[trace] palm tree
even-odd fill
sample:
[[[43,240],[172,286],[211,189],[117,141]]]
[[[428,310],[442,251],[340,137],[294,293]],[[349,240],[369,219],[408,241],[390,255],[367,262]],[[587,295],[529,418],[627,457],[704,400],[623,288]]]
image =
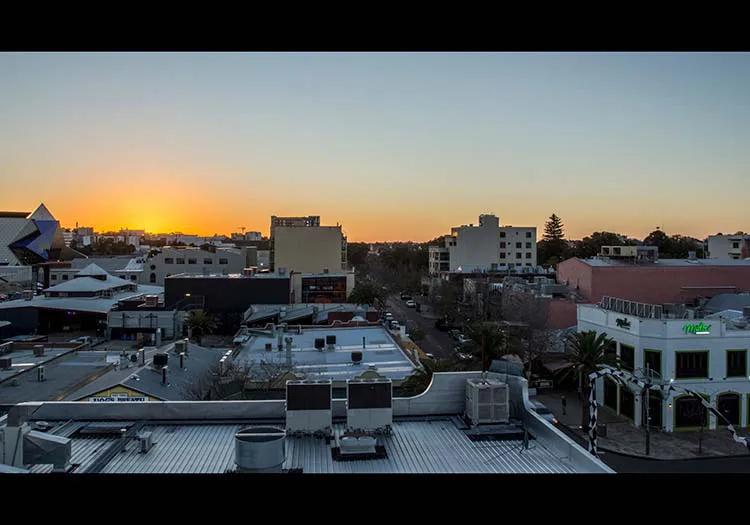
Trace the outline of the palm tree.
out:
[[[615,354],[610,351],[615,343],[613,339],[609,338],[605,332],[600,333],[593,330],[570,334],[567,339],[568,347],[568,359],[572,364],[564,373],[563,378],[567,377],[570,373],[575,372],[576,376],[582,379],[582,403],[581,426],[585,433],[589,430],[589,414],[590,374],[596,371],[603,365],[618,366],[619,362]]]
[[[386,293],[384,289],[375,283],[370,281],[367,281],[356,284],[348,299],[349,303],[374,306],[380,309],[384,308],[386,303]]]
[[[429,359],[420,360],[422,367],[415,369],[413,373],[404,380],[401,385],[401,391],[403,396],[409,397],[417,395],[427,390],[432,380],[433,373],[438,372],[446,372],[455,370],[452,362],[446,359],[436,361]]]
[[[470,351],[476,356],[480,357],[482,365],[482,371],[485,372],[489,369],[492,360],[498,358],[506,353],[505,336],[504,332],[497,323],[489,322],[480,322],[473,325],[467,330],[470,341]]]
[[[186,326],[190,329],[195,337],[198,344],[201,344],[202,337],[212,332],[216,328],[216,324],[211,316],[208,315],[205,311],[199,310],[193,310],[189,312],[188,317],[185,322]]]

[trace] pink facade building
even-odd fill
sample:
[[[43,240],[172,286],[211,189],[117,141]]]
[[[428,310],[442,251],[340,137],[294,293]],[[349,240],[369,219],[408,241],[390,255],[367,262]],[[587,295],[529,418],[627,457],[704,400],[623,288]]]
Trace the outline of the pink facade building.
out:
[[[573,287],[591,303],[598,303],[604,295],[644,303],[656,304],[669,303],[682,303],[700,296],[708,297],[722,293],[750,292],[750,261],[737,260],[695,259],[691,260],[673,259],[663,259],[653,262],[630,262],[608,259],[585,259],[571,258],[559,264],[557,268],[557,282]]]

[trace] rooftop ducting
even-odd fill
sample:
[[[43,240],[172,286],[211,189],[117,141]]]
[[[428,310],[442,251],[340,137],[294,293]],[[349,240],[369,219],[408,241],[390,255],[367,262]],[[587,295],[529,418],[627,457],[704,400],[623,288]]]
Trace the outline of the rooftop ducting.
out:
[[[52,464],[55,472],[66,472],[70,466],[71,456],[72,452],[70,439],[46,433],[31,430],[23,436],[23,463],[33,465]]]
[[[286,432],[278,427],[268,427],[253,427],[240,430],[235,436],[235,462],[238,472],[249,473],[281,473],[286,459],[285,440]]]
[[[332,426],[332,380],[300,380],[298,381],[287,381],[286,386],[286,428],[288,432],[295,434],[313,434],[317,433],[330,434]]]

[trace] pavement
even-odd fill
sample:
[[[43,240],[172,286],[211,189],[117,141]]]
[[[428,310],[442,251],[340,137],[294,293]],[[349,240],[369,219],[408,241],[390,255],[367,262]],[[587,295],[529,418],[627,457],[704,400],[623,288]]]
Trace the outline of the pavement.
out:
[[[652,430],[650,434],[650,456],[645,456],[646,434],[644,430],[633,426],[632,422],[606,407],[599,407],[599,422],[606,425],[606,437],[599,435],[597,441],[599,450],[603,452],[602,458],[606,463],[611,455],[615,463],[619,463],[621,468],[630,459],[637,459],[641,462],[658,463],[691,460],[698,460],[702,463],[720,458],[727,460],[723,464],[739,461],[747,467],[741,472],[750,472],[750,453],[746,447],[734,441],[726,429],[700,431],[688,431],[666,432]],[[586,448],[589,440],[581,430],[581,417],[582,403],[575,392],[548,391],[537,395],[532,398],[545,404],[560,422],[560,428]],[[562,414],[561,395],[565,395],[567,401],[566,414]],[[632,465],[625,471],[634,471]],[[740,430],[739,435],[745,435],[745,431]]]
[[[420,328],[424,335],[424,339],[416,342],[424,352],[433,354],[440,359],[447,359],[452,357],[455,343],[447,333],[442,332],[435,327],[435,318],[428,308],[423,307],[421,312],[417,312],[416,309],[407,307],[404,301],[401,300],[399,296],[393,295],[388,298],[387,305],[390,312],[394,315],[394,319],[402,323],[406,323],[407,330],[407,334],[416,326]]]

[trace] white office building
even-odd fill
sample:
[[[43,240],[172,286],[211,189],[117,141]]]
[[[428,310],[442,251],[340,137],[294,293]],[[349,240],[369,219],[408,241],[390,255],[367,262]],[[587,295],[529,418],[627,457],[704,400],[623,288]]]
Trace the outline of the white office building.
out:
[[[736,235],[719,235],[709,236],[706,243],[706,258],[715,259],[743,259],[750,258],[750,234],[738,234]]]
[[[657,372],[664,384],[671,384],[674,388],[664,400],[656,391],[652,391],[649,412],[651,426],[666,431],[701,428],[716,428],[723,423],[704,410],[696,398],[685,394],[684,388],[700,393],[735,425],[750,426],[750,381],[747,358],[750,347],[750,294],[726,294],[713,298],[706,307],[733,299],[733,308],[707,313],[720,308],[692,308],[679,305],[649,305],[605,297],[600,305],[578,304],[578,331],[604,332],[617,343],[611,350],[620,356],[622,368],[641,376],[647,368]],[[597,398],[598,402],[633,420],[637,427],[643,425],[645,410],[639,394],[606,377],[597,381]]]
[[[482,272],[506,270],[510,268],[521,270],[525,268],[537,268],[536,227],[500,226],[499,218],[494,215],[484,214],[479,216],[479,225],[470,224],[452,228],[451,234],[443,237],[440,243],[429,247],[429,273],[433,275],[443,272]]]
[[[159,253],[147,259],[144,266],[143,281],[150,284],[164,285],[164,279],[171,275],[184,273],[205,274],[219,274],[223,275],[234,274],[241,274],[248,265],[247,248],[216,248],[209,251],[193,247],[163,247]]]

